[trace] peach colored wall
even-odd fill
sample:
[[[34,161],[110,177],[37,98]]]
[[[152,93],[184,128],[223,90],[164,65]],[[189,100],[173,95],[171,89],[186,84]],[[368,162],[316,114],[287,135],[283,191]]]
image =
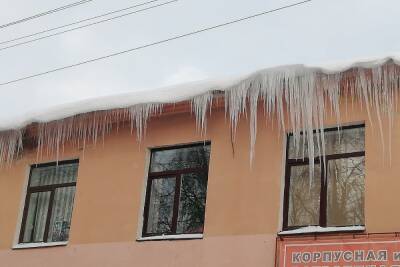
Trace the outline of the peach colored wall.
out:
[[[17,231],[29,167],[35,160],[36,153],[27,153],[10,168],[0,169],[0,266],[183,266],[273,266],[276,234],[281,229],[281,199],[284,158],[284,145],[282,136],[275,127],[265,125],[261,111],[255,161],[250,169],[248,122],[244,119],[240,121],[233,152],[230,134],[230,128],[223,111],[215,111],[209,121],[206,137],[201,137],[196,131],[194,118],[187,114],[151,119],[145,140],[139,145],[127,128],[105,138],[104,144],[87,147],[84,151],[74,148],[68,148],[61,158],[80,158],[77,186],[69,243],[66,247],[27,249],[21,250],[11,249]],[[187,143],[205,139],[212,140],[204,239],[198,240],[136,242],[137,232],[140,223],[142,194],[144,188],[149,147]],[[369,123],[365,112],[355,110],[342,115],[342,123],[366,121],[366,226],[368,232],[399,231],[400,214],[396,212],[400,197],[397,193],[400,183],[400,129],[396,126],[393,133],[392,162],[385,161],[377,132],[378,127]],[[329,118],[326,125],[336,125],[335,120]],[[398,113],[394,121],[400,122]],[[47,158],[40,161],[49,161],[55,158]]]

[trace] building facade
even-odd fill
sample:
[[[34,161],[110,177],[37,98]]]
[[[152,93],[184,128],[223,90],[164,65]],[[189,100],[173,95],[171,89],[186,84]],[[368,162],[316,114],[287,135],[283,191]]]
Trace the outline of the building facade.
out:
[[[400,216],[396,209],[399,201],[400,142],[399,115],[395,113],[390,147],[382,145],[376,117],[369,118],[365,109],[356,105],[350,110],[341,105],[341,121],[337,122],[333,115],[325,120],[325,128],[335,130],[326,132],[325,149],[326,165],[315,151],[314,172],[310,172],[310,159],[294,150],[292,136],[283,134],[274,123],[266,123],[259,108],[259,120],[254,160],[250,161],[249,122],[245,117],[240,120],[234,137],[223,109],[215,107],[209,117],[206,133],[200,134],[189,110],[150,118],[145,138],[138,143],[128,127],[121,127],[96,144],[87,144],[85,148],[74,145],[67,146],[57,155],[44,153],[38,161],[36,149],[26,151],[10,165],[0,168],[0,266],[228,266],[274,266],[279,253],[278,239],[293,236],[300,238],[307,234],[317,239],[328,234],[343,234],[364,235],[368,233],[387,233],[399,231]],[[382,129],[388,134],[388,125],[384,119]],[[338,138],[337,126],[342,126],[340,138]]]
[[[397,109],[400,92],[400,61],[395,58],[385,58],[369,62],[357,62],[333,69],[292,66],[268,69],[229,81],[213,81],[176,87],[161,91],[94,99],[38,114],[28,114],[26,118],[0,122],[0,266],[97,266],[197,266],[356,267],[400,267],[399,200],[400,119]]]

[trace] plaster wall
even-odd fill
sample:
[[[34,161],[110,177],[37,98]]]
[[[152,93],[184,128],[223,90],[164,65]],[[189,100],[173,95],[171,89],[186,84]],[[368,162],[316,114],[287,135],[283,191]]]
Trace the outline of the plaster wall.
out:
[[[69,242],[67,246],[30,249],[12,249],[18,235],[25,195],[26,185],[30,165],[36,162],[35,151],[27,152],[10,167],[0,169],[0,266],[99,266],[254,266],[273,266],[275,255],[275,237],[281,229],[285,139],[275,123],[267,122],[260,110],[255,159],[251,167],[249,159],[249,125],[245,117],[241,120],[233,144],[231,137],[230,127],[223,110],[214,110],[209,120],[206,135],[202,136],[196,131],[195,120],[190,114],[180,114],[151,119],[145,139],[139,145],[127,127],[114,132],[96,145],[88,145],[84,151],[79,148],[67,147],[59,159],[80,158],[76,193]],[[143,191],[146,181],[147,165],[149,154],[147,148],[195,142],[202,140],[211,140],[211,151],[204,238],[196,240],[154,241],[136,241],[141,224]],[[400,197],[398,190],[400,186],[400,117],[395,113],[395,126],[392,133],[391,160],[388,149],[383,151],[377,123],[370,124],[366,112],[356,108],[347,112],[343,109],[341,123],[366,122],[366,196],[365,208],[367,232],[385,232],[400,231],[400,213],[396,212]],[[336,119],[328,118],[327,125],[332,126],[337,124]],[[43,157],[39,162],[54,161],[54,157]],[[385,121],[384,128],[388,129]]]

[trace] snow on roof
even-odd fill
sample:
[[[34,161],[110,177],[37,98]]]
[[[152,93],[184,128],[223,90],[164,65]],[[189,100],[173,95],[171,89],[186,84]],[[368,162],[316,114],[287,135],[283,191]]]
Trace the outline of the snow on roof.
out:
[[[90,99],[62,105],[49,109],[32,112],[21,117],[14,117],[10,115],[9,119],[0,121],[0,162],[11,162],[23,148],[23,139],[24,127],[33,122],[39,122],[35,138],[39,152],[45,147],[48,154],[53,151],[58,155],[61,146],[68,142],[84,143],[88,140],[96,141],[98,136],[103,136],[109,133],[115,120],[125,119],[130,120],[132,128],[136,128],[136,138],[140,139],[145,132],[147,120],[151,115],[162,111],[163,104],[190,101],[195,115],[198,128],[202,130],[206,128],[207,113],[214,97],[213,91],[225,91],[225,106],[234,132],[241,115],[249,110],[250,126],[250,162],[254,156],[257,126],[257,106],[263,104],[268,118],[274,117],[283,132],[290,124],[296,151],[301,151],[300,138],[305,135],[309,159],[316,154],[324,155],[324,151],[317,151],[324,147],[324,131],[318,131],[319,138],[314,142],[313,129],[324,129],[324,119],[327,115],[326,103],[332,108],[337,120],[340,121],[339,103],[342,89],[346,90],[367,109],[368,117],[374,111],[381,135],[381,144],[385,144],[381,118],[387,118],[392,126],[394,110],[400,94],[400,54],[390,56],[326,65],[293,65],[264,69],[248,74],[229,78],[201,81],[163,88]],[[310,178],[312,174],[314,161],[310,161],[311,169]],[[112,112],[116,109],[122,109],[122,113]]]
[[[273,73],[277,75],[289,72],[300,75],[303,73],[318,73],[331,74],[340,73],[353,68],[372,68],[380,66],[386,62],[393,60],[396,64],[400,64],[400,53],[389,56],[354,60],[335,63],[315,65],[290,65],[264,69],[249,74],[226,78],[198,81],[166,87],[106,96],[87,99],[27,113],[23,116],[16,117],[11,114],[7,119],[0,120],[0,131],[22,128],[34,122],[47,122],[57,120],[84,113],[101,110],[108,110],[128,107],[140,104],[155,103],[174,103],[186,100],[191,100],[193,97],[201,95],[210,91],[218,90],[223,91],[228,90],[244,81],[254,78],[260,75],[267,75]]]
[[[191,99],[195,96],[213,90],[227,88],[240,80],[233,78],[231,79],[206,80],[153,89],[132,92],[91,98],[64,104],[49,108],[28,113],[21,117],[16,118],[11,115],[7,121],[0,121],[0,131],[12,129],[18,129],[34,122],[47,122],[66,118],[75,115],[94,111],[105,110],[109,110],[129,107],[140,104],[159,103],[174,103]]]

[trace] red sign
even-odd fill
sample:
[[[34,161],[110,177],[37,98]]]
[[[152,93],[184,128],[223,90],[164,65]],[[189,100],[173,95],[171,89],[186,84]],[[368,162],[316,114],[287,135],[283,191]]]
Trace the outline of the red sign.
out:
[[[277,241],[278,256],[276,266],[279,267],[400,267],[400,238],[395,235],[386,235],[370,235],[339,237],[325,237],[324,239],[306,238],[284,238]]]

